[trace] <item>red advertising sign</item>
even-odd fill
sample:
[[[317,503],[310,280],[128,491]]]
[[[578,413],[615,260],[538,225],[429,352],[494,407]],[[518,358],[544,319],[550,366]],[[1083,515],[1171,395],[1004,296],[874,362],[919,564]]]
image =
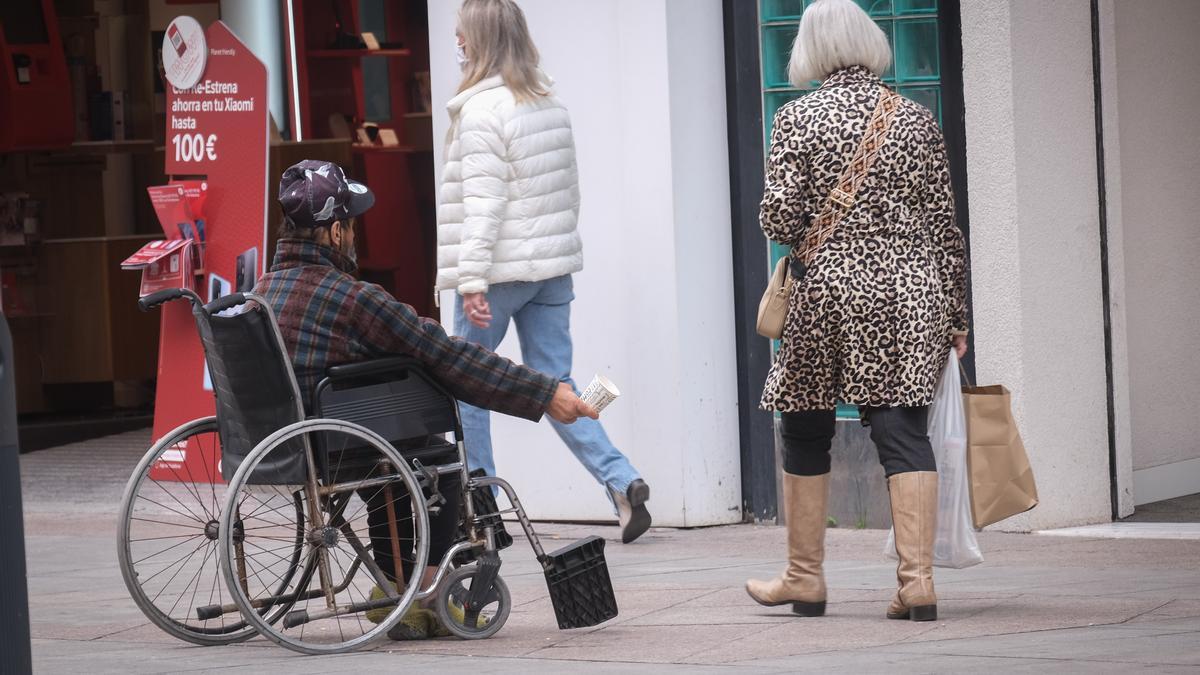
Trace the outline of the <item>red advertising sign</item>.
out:
[[[205,33],[208,54],[204,71],[193,87],[182,89],[167,85],[166,173],[171,176],[204,177],[200,180],[176,182],[188,192],[195,192],[202,183],[204,195],[186,194],[194,212],[197,196],[204,199],[202,215],[191,213],[194,230],[191,235],[204,241],[203,269],[196,270],[194,290],[207,301],[235,292],[251,290],[264,268],[267,242],[268,148],[269,111],[266,68],[223,22],[215,22]],[[162,324],[154,428],[156,440],[186,421],[214,414],[214,401],[196,328],[189,307],[183,301],[162,305]],[[220,476],[216,456],[202,456],[199,448],[179,448],[172,458],[173,467],[156,467],[152,474],[156,479],[171,480],[176,469],[186,466],[191,477]]]
[[[144,297],[159,291],[187,286],[194,277],[192,250],[193,240],[178,238],[150,242],[120,264],[123,270],[142,270],[142,278],[139,296]]]

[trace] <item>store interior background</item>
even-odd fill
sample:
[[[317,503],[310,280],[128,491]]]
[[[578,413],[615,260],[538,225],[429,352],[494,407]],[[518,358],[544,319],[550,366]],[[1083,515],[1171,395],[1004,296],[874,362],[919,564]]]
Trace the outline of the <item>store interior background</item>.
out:
[[[169,182],[164,173],[165,115],[163,85],[158,73],[163,32],[174,17],[188,14],[205,26],[223,19],[271,70],[272,131],[269,176],[301,159],[316,157],[337,161],[369,184],[381,184],[376,208],[361,221],[358,240],[363,278],[381,284],[426,315],[433,313],[435,226],[427,6],[425,0],[313,0],[180,2],[176,0],[5,0],[0,5],[0,60],[6,68],[33,52],[31,85],[16,84],[14,64],[0,96],[0,198],[0,298],[13,335],[22,452],[150,425],[152,419],[159,340],[159,315],[137,311],[139,273],[120,270],[120,262],[147,242],[164,236],[146,194],[146,187]],[[42,113],[33,124],[19,94],[42,86],[55,111],[70,110],[71,118],[49,129],[53,115]],[[273,252],[280,215],[272,200],[268,212],[268,262]],[[370,125],[395,131],[399,145],[383,146]],[[381,49],[368,53],[354,35],[370,30]]]
[[[455,89],[453,0],[0,0],[0,300],[14,340],[22,451],[150,426],[159,353],[159,317],[136,310],[139,274],[120,270],[119,261],[162,233],[144,189],[164,183],[164,96],[156,68],[163,32],[173,17],[189,14],[205,25],[224,19],[270,68],[275,136],[269,150],[271,177],[300,158],[321,157],[340,162],[377,189],[381,201],[359,230],[363,273],[433,317],[434,160],[448,123],[442,105]],[[621,384],[625,402],[605,413],[608,432],[655,486],[656,523],[710,524],[740,517],[738,437],[727,412],[737,407],[730,227],[722,50],[695,47],[722,44],[723,26],[716,4],[679,0],[522,0],[545,64],[572,113],[580,159],[587,268],[576,280],[576,374],[581,380],[602,371]],[[1194,248],[1196,151],[1189,120],[1194,90],[1161,86],[1190,72],[1199,13],[1191,0],[1162,0],[1151,11],[1132,0],[1101,3],[1108,213],[1119,518],[1146,504],[1195,494],[1200,468],[1191,421],[1160,394],[1195,391],[1194,360],[1197,313],[1188,255]],[[987,309],[1001,345],[1029,344],[1031,386],[1016,385],[1031,416],[1024,429],[1031,446],[1072,448],[1069,462],[1045,453],[1038,473],[1071,472],[1069,507],[1044,522],[1059,524],[1107,517],[1109,502],[1098,309],[1086,320],[1092,365],[1070,362],[1011,331],[1022,325],[1059,330],[1053,321],[1031,321],[1018,296],[985,279],[989,269],[1015,284],[1008,257],[1013,241],[1036,241],[993,225],[1004,245],[973,241],[977,311],[982,298],[1001,298],[1005,313]],[[1035,82],[1062,95],[1060,80],[1072,82],[1089,125],[1093,95],[1086,2],[1056,4],[1056,24],[1040,9],[1020,20],[1031,29],[1015,47],[994,41],[995,26],[1010,26],[1013,6],[979,1],[964,3],[965,81],[977,135],[971,216],[986,221],[986,187],[1015,185],[997,175],[988,143],[1007,137],[991,131],[1025,115],[1039,124],[1063,122],[1030,106],[1043,89],[996,93],[996,81]],[[576,520],[605,516],[606,502],[576,498],[595,487],[549,430],[501,419],[495,437],[512,448],[503,473],[520,484],[559,478],[529,499],[540,513]],[[785,61],[780,34],[807,0],[760,0],[761,48]],[[1092,150],[1075,143],[1075,201],[1050,200],[1078,220],[1094,213]],[[1098,264],[1080,263],[1077,290],[1100,308]],[[355,142],[363,121],[396,131],[399,146]],[[369,54],[338,33],[374,32],[382,48]],[[1029,160],[1041,169],[1062,162],[1062,150],[1033,141],[1027,146],[1055,157]],[[32,49],[32,84],[14,83],[19,57]],[[998,191],[993,202],[1007,228],[1015,197]],[[1041,236],[1060,236],[1040,215],[1019,221]],[[796,93],[772,91],[769,61],[762,90],[768,106]],[[1063,266],[1049,263],[1021,269],[1043,271],[1061,291]],[[1012,52],[1028,55],[1020,78],[1003,69]],[[31,105],[27,96],[56,67],[44,100]],[[1089,377],[1095,381],[1061,391],[1045,384]],[[1144,110],[1155,87],[1176,97]],[[996,360],[991,371],[1009,378],[1015,365]],[[272,246],[279,213],[272,205],[267,226]],[[1065,378],[1043,376],[1049,366],[1069,370]],[[588,16],[588,31],[562,30]],[[1100,232],[1082,219],[1076,234]],[[1010,354],[984,343],[979,354]],[[1043,215],[1048,207],[1035,201],[1026,211]],[[511,338],[500,351],[520,357]],[[668,356],[646,345],[675,345]],[[1057,411],[1077,410],[1070,426]],[[1044,58],[1030,44],[1058,50]],[[1090,239],[1075,250],[1099,251]]]

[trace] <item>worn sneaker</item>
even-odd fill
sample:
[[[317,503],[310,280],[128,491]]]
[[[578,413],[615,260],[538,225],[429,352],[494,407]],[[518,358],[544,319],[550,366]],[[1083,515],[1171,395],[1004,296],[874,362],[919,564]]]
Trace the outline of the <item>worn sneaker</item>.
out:
[[[649,498],[650,490],[645,481],[639,478],[632,481],[624,495],[612,490],[612,496],[617,507],[623,543],[631,543],[647,531],[651,525],[652,519],[645,505]]]
[[[453,633],[444,625],[436,612],[429,609],[431,615],[430,622],[429,638],[441,638],[453,636]]]
[[[388,615],[392,609],[388,607],[371,609],[367,611],[365,615],[368,620],[375,624],[381,623]],[[376,585],[372,589],[369,595],[369,600],[377,600],[386,597],[384,590],[380,586]]]
[[[435,625],[440,626],[435,614],[431,611],[420,607],[414,602],[399,623],[388,631],[387,636],[393,640],[419,640],[431,637],[440,637],[443,635],[435,635]],[[374,624],[382,623],[392,611],[392,607],[384,607],[366,611],[366,618]],[[382,599],[387,596],[381,587],[375,585],[368,596],[370,600]]]
[[[387,636],[394,641],[421,640],[440,636],[434,634],[435,627],[438,623],[436,615],[430,610],[419,607],[414,603],[399,622],[388,631]]]

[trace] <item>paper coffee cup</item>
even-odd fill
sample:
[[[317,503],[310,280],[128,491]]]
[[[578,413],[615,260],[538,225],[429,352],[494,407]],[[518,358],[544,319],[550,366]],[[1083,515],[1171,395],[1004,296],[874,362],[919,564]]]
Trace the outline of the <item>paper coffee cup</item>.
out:
[[[596,375],[590,384],[584,391],[580,398],[599,413],[620,395],[618,388],[607,378],[601,375]]]

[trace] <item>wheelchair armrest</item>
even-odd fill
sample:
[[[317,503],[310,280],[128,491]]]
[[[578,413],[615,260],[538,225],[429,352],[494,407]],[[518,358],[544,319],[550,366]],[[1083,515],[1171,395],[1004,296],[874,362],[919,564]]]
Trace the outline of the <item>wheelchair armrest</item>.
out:
[[[453,395],[427,372],[420,361],[410,356],[396,356],[330,367],[313,391],[309,408],[314,416],[335,418],[359,423],[381,434],[390,441],[453,431],[460,439],[462,434],[458,418],[457,403]]]
[[[323,392],[339,383],[350,381],[360,378],[376,376],[385,376],[390,373],[408,370],[421,370],[422,365],[417,359],[407,356],[396,356],[345,364],[331,367],[326,370],[326,376],[320,380],[314,391],[313,398],[313,413],[321,416],[320,403]]]
[[[399,357],[391,357],[330,367],[326,372],[327,378],[334,381],[362,376],[382,374],[389,372],[414,368],[419,368],[423,365],[413,357],[403,356]]]

